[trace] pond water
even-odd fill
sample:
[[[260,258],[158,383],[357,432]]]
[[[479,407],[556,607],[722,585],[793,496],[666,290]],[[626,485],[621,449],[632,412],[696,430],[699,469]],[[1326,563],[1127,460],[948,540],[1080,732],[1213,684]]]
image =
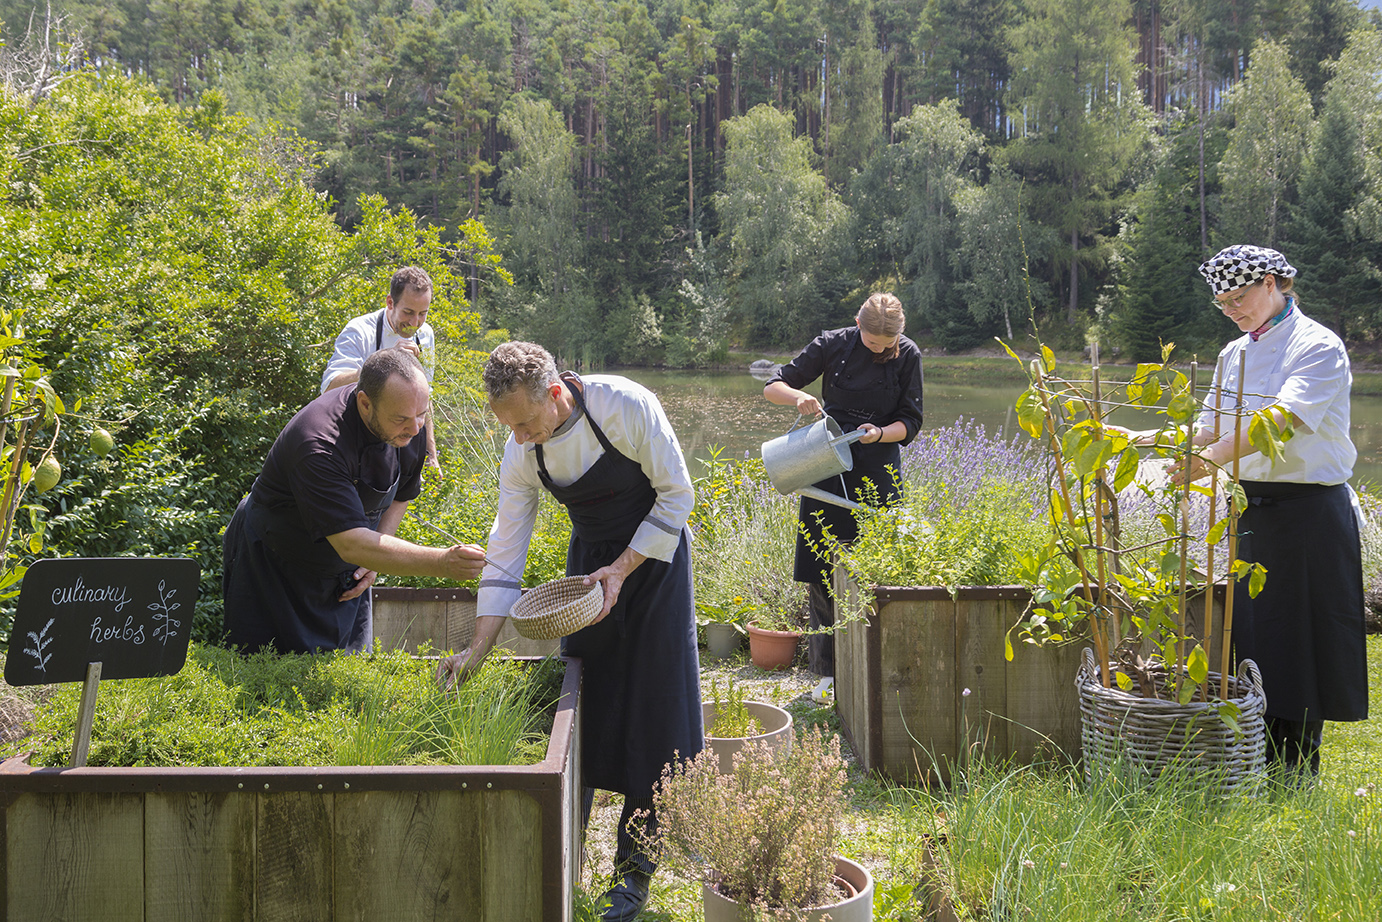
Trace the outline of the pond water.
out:
[[[784,433],[793,423],[797,414],[789,408],[770,405],[762,396],[763,382],[746,372],[671,371],[640,368],[612,369],[648,387],[658,395],[676,431],[695,476],[702,471],[696,460],[709,458],[715,449],[721,449],[724,457],[758,456],[761,443]],[[979,421],[987,431],[1009,438],[1019,432],[1012,407],[1021,390],[1014,385],[986,386],[982,380],[960,384],[926,384],[924,392],[925,429],[949,427],[961,416]],[[1354,396],[1352,403],[1352,435],[1359,452],[1353,483],[1382,486],[1382,397]],[[819,395],[819,382],[808,389]]]

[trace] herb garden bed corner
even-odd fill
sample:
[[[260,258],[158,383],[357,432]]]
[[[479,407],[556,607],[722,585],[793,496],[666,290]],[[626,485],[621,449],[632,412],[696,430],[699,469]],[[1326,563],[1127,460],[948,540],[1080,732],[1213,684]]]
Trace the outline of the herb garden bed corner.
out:
[[[485,922],[524,919],[571,922],[579,852],[578,782],[580,662],[569,659],[546,757],[536,765],[295,768],[34,768],[14,760],[0,764],[0,904],[7,919],[200,920],[419,920],[446,917]]]
[[[960,586],[954,597],[946,587],[873,587],[875,602],[836,636],[835,696],[843,731],[864,767],[901,782],[936,781],[949,785],[954,770],[979,751],[987,758],[1028,763],[1058,757],[1074,761],[1081,755],[1081,719],[1075,684],[1083,644],[1074,643],[1038,650],[1019,643],[1012,663],[1004,657],[1004,634],[1021,618],[1031,594],[1019,586]],[[861,588],[840,565],[834,570],[838,610],[845,613],[862,609]],[[1190,624],[1202,624],[1202,603],[1191,604]],[[1218,662],[1218,643],[1210,645],[1211,662]],[[1216,600],[1215,625],[1221,624],[1221,602]]]

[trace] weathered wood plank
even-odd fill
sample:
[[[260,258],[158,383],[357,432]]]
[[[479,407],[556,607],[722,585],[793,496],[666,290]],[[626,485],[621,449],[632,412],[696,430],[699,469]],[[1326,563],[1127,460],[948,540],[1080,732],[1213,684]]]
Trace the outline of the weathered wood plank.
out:
[[[1015,660],[1007,666],[1007,677],[1011,751],[1018,762],[1029,763],[1041,758],[1066,757],[1076,759],[1080,751],[1080,715],[1074,682],[1083,644],[1067,644],[1062,646],[1040,649],[1027,645],[1015,645]],[[1015,620],[1021,611],[1014,610],[1011,615]]]
[[[1006,625],[1003,621],[1010,603],[994,600],[966,600],[955,603],[956,684],[960,693],[955,697],[958,746],[967,748],[959,753],[961,767],[981,752],[1001,758],[1009,752],[1009,725],[1002,715],[1007,715],[1009,705],[1003,644]]]
[[[508,922],[519,919],[536,920],[542,918],[542,816],[540,806],[534,798],[521,791],[498,791],[486,794],[483,803],[481,824],[483,843],[480,852],[484,857],[481,869],[481,910],[476,919],[480,922]]]
[[[429,791],[425,792],[370,792],[335,797],[335,890],[336,919],[366,922],[383,919],[415,920],[432,919],[479,920],[481,863],[475,859],[481,852],[481,801],[491,793],[463,793],[459,791]]]
[[[174,792],[145,795],[146,922],[184,922],[190,920],[247,921],[254,919],[255,795],[239,793]]]
[[[872,770],[881,754],[873,751],[871,742],[870,685],[872,677],[868,665],[868,640],[871,627],[868,619],[873,611],[864,609],[857,585],[847,575],[843,568],[836,567],[834,571],[834,586],[837,602],[837,609],[848,623],[835,637],[835,705],[861,764]]]
[[[261,793],[257,799],[255,900],[257,918],[282,922],[331,922],[334,913],[332,880],[333,822],[334,799],[317,793]]]
[[[886,614],[879,623],[880,646],[883,653],[878,680],[881,696],[882,750],[880,766],[894,778],[945,777],[945,766],[954,764],[957,757],[955,617],[954,603],[947,598],[941,601],[889,601]]]
[[[80,922],[87,920],[144,922],[143,797],[138,794],[82,793],[58,794],[28,793],[17,796],[6,811],[7,904],[4,908],[6,919],[28,922]]]

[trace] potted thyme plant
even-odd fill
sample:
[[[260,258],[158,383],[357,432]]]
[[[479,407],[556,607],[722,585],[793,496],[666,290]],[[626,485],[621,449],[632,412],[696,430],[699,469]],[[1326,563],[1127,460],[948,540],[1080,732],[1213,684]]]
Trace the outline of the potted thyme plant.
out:
[[[737,922],[744,919],[790,919],[796,922],[868,922],[872,917],[873,881],[865,868],[837,855],[844,800],[845,771],[838,740],[815,727],[802,735],[788,751],[776,752],[764,742],[750,742],[733,760],[733,774],[721,774],[718,755],[706,749],[693,760],[667,765],[653,798],[659,821],[658,849],[662,860],[701,880],[706,922]]]
[[[1201,401],[1193,363],[1189,377],[1169,363],[1172,345],[1165,345],[1161,363],[1140,363],[1127,385],[1104,389],[1095,348],[1089,379],[1073,380],[1056,375],[1055,357],[1047,347],[1027,367],[1030,385],[1016,403],[1020,425],[1036,438],[1045,438],[1052,472],[1048,510],[1053,537],[1046,547],[1022,560],[1034,596],[1025,618],[1008,633],[1005,655],[1012,659],[1012,635],[1037,646],[1083,637],[1093,644],[1078,678],[1086,772],[1107,771],[1120,759],[1156,777],[1168,766],[1214,773],[1223,790],[1259,776],[1263,763],[1265,702],[1255,664],[1245,660],[1235,677],[1229,670],[1233,594],[1229,592],[1221,629],[1222,666],[1215,675],[1206,649],[1215,629],[1207,596],[1202,637],[1194,636],[1187,613],[1195,595],[1208,595],[1221,572],[1227,580],[1248,579],[1251,594],[1261,590],[1266,571],[1236,559],[1236,518],[1247,502],[1233,471],[1222,471],[1208,484],[1176,484],[1164,477],[1149,477],[1138,448],[1147,445],[1155,456],[1171,460],[1188,457]],[[1122,506],[1131,501],[1153,504],[1159,531],[1129,544],[1120,529]],[[1244,420],[1255,445],[1270,456],[1279,455],[1283,434],[1266,413]],[[1153,411],[1162,425],[1145,434],[1109,424],[1108,414],[1121,406]],[[1209,508],[1204,530],[1192,528],[1192,498]],[[1242,405],[1241,395],[1205,395],[1217,409]],[[1214,563],[1216,547],[1227,535],[1228,549],[1221,571]],[[1220,491],[1228,501],[1228,516],[1218,517]]]

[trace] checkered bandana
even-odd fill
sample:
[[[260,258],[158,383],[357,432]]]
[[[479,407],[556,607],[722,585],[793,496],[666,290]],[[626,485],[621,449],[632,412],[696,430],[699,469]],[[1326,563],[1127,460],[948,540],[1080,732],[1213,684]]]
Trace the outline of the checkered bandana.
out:
[[[1198,267],[1199,271],[1210,285],[1214,295],[1219,295],[1256,282],[1268,274],[1287,278],[1294,277],[1298,271],[1289,264],[1281,253],[1275,250],[1251,245],[1235,245],[1226,248]]]

